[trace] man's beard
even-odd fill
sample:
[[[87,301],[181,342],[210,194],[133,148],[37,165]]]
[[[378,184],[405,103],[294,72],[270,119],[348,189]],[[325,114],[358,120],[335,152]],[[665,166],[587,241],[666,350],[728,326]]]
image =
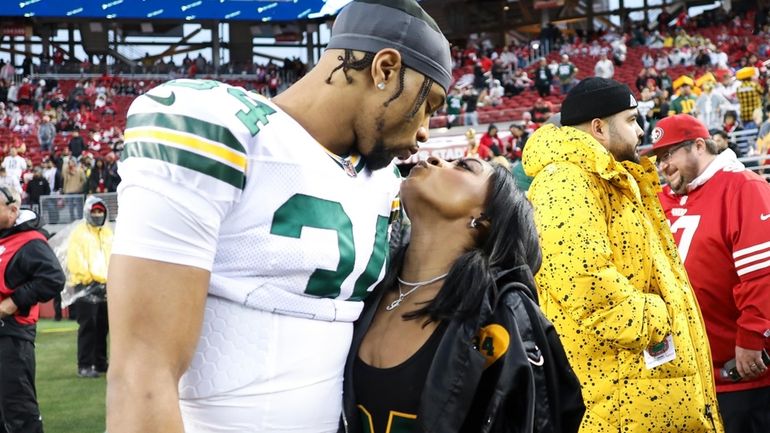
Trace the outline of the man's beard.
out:
[[[627,161],[637,163],[637,165],[640,161],[640,156],[638,152],[638,147],[639,143],[638,142],[632,147],[627,147],[619,148],[615,147],[616,151],[613,153],[613,157],[619,162]],[[615,142],[615,140],[620,138],[620,135],[611,123],[609,131],[611,143]]]
[[[386,148],[385,144],[381,137],[384,129],[384,114],[380,114],[376,120],[376,130],[378,137],[373,147],[369,153],[363,155],[367,166],[371,170],[378,170],[387,167],[394,158],[394,154]]]

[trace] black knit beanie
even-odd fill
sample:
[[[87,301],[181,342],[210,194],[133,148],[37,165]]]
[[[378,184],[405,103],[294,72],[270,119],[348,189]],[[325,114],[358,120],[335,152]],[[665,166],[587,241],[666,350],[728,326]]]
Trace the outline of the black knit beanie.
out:
[[[637,102],[628,86],[614,80],[597,77],[590,77],[579,82],[567,95],[561,106],[561,124],[567,126],[578,125],[596,118],[603,118],[637,106]]]

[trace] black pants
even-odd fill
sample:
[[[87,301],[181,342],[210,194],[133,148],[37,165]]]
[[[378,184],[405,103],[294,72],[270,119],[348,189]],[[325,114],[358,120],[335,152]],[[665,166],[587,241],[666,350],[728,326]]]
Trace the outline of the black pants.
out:
[[[717,396],[721,414],[723,419],[726,433],[766,433],[770,432],[770,387],[766,387],[742,391],[718,393]]]
[[[53,305],[55,317],[56,320],[61,320],[62,318],[62,303],[61,294],[57,293],[53,300]]]
[[[5,336],[0,336],[0,421],[0,433],[43,433],[43,428],[39,408],[36,398],[35,377],[35,359],[34,344],[29,341],[17,338]]]
[[[100,302],[94,303],[81,300],[76,301],[77,317],[77,321],[79,325],[77,346],[78,368],[87,368],[93,366],[99,371],[106,371],[108,363],[107,360],[107,341],[108,327],[107,302]]]

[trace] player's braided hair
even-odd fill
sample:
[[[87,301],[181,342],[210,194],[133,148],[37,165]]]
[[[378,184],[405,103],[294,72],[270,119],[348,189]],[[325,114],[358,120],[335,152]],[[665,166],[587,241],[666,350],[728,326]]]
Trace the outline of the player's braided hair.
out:
[[[340,62],[330,73],[326,80],[326,84],[331,84],[334,73],[342,69],[348,84],[353,83],[353,78],[347,74],[350,69],[361,71],[371,67],[375,54],[366,52],[363,58],[359,59],[355,58],[353,50],[349,49],[345,49],[344,54],[337,57]],[[431,79],[426,76],[423,82],[413,107],[407,118],[413,118],[426,99],[433,83]],[[404,88],[405,81],[406,67],[401,67],[399,73],[399,84],[396,91],[383,105],[387,108],[390,103],[402,95]]]
[[[348,84],[353,83],[353,78],[348,75],[348,70],[353,69],[359,71],[370,68],[375,55],[376,54],[367,52],[362,59],[355,59],[352,49],[344,49],[344,56],[341,55],[337,57],[341,62],[338,66],[333,69],[326,80],[327,85],[332,83],[331,79],[333,74],[340,69],[342,69]]]
[[[433,84],[433,80],[425,76],[419,92],[414,104],[411,112],[407,117],[410,119],[416,115],[420,108],[427,98],[428,95]]]

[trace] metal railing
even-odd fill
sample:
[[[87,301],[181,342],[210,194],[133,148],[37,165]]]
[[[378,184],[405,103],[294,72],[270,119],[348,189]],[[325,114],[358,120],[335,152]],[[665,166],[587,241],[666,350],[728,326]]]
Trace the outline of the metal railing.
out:
[[[39,215],[42,225],[65,225],[83,218],[83,209],[86,195],[80,194],[54,194],[40,197],[40,205],[31,205],[31,209]],[[109,221],[113,221],[117,218],[118,210],[117,193],[91,194],[104,200],[108,210]]]

